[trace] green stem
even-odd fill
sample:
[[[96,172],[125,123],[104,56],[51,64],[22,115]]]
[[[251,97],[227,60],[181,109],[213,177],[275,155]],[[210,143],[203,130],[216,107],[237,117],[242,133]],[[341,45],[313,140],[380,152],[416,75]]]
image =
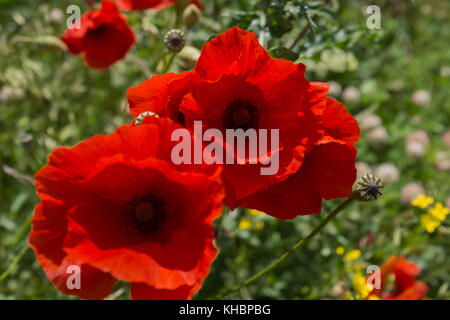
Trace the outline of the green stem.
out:
[[[286,252],[279,258],[268,266],[245,281],[234,287],[226,290],[216,296],[216,300],[221,299],[232,293],[239,291],[242,288],[248,286],[276,268],[283,263],[283,262],[306,244],[328,224],[338,213],[344,209],[351,203],[356,199],[354,197],[350,197],[343,202],[337,207],[315,228],[306,238],[302,239],[295,244],[291,249]]]
[[[168,70],[172,64],[175,58],[176,54],[177,53],[171,53],[169,60],[166,62],[162,71],[162,75],[163,74],[167,73]]]
[[[33,214],[33,212],[32,211],[30,215],[27,219],[22,225],[19,230],[14,240],[11,244],[7,244],[13,246],[15,246],[14,247],[20,243],[25,235],[29,230],[29,226],[30,226]]]
[[[27,241],[13,260],[7,270],[0,275],[0,282],[3,280],[13,271],[17,264],[18,264],[29,248],[28,242]]]

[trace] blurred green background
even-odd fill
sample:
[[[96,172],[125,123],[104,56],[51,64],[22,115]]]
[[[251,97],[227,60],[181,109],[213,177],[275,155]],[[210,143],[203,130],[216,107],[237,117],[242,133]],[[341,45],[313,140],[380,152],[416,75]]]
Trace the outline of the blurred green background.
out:
[[[386,182],[385,195],[373,203],[357,204],[344,211],[312,241],[276,271],[230,297],[245,299],[335,299],[360,298],[353,279],[369,265],[380,265],[393,255],[403,254],[422,268],[419,278],[429,286],[427,299],[450,299],[449,217],[429,233],[419,219],[427,210],[411,206],[411,200],[423,193],[450,207],[450,36],[449,1],[435,0],[329,1],[301,1],[203,0],[204,12],[198,24],[186,31],[189,46],[173,61],[170,71],[191,70],[203,44],[215,35],[234,25],[253,31],[273,56],[307,64],[307,80],[330,82],[330,95],[343,102],[360,123],[362,132],[358,147],[358,174],[373,171]],[[129,21],[137,35],[137,43],[125,59],[104,72],[89,70],[80,57],[70,56],[57,39],[65,29],[67,5],[76,4],[86,11],[85,1],[59,1],[0,0],[0,274],[10,271],[0,282],[0,299],[75,299],[59,293],[48,280],[27,245],[30,217],[37,202],[32,177],[46,162],[48,154],[59,145],[72,145],[97,133],[107,134],[132,120],[127,111],[126,90],[160,71],[167,54],[163,41],[166,32],[176,26],[176,11],[174,6],[161,11],[127,12]],[[290,221],[281,221],[244,210],[228,211],[215,223],[220,254],[197,298],[208,298],[254,274],[311,231],[340,200],[325,202],[321,215],[300,217]],[[365,23],[369,17],[366,8],[373,3],[381,8],[381,29],[370,30]],[[117,283],[112,299],[129,299],[127,283]]]

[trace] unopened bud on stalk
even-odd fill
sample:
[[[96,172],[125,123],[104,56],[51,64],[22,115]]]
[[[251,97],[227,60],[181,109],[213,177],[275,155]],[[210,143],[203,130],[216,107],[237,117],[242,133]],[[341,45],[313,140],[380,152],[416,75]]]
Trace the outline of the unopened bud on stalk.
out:
[[[199,21],[201,15],[201,11],[195,4],[191,4],[187,6],[183,12],[182,16],[183,24],[188,28],[190,28],[196,25]]]
[[[165,45],[171,52],[176,53],[177,53],[182,50],[186,43],[184,34],[181,30],[177,29],[172,29],[165,35],[164,39]]]
[[[384,184],[382,183],[381,179],[377,177],[372,174],[367,174],[359,179],[357,188],[353,193],[354,198],[359,201],[372,201],[378,199],[379,196],[383,195],[382,190],[384,188]]]
[[[192,46],[186,45],[180,52],[178,56],[180,60],[181,60],[188,65],[195,65],[199,58],[201,53],[198,49]]]

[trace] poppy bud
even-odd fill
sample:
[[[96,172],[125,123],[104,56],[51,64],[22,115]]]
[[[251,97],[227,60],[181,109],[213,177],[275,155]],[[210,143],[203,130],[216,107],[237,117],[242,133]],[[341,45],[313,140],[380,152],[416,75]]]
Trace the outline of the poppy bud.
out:
[[[357,200],[362,201],[372,201],[377,199],[383,194],[381,190],[384,188],[384,184],[382,183],[381,179],[377,177],[372,174],[367,174],[362,177],[358,180],[358,185],[353,195]]]
[[[179,56],[179,58],[185,63],[188,65],[195,65],[195,64],[199,58],[201,53],[198,49],[192,46],[186,46],[180,51]]]
[[[184,34],[181,30],[177,29],[172,29],[165,35],[164,39],[165,45],[171,52],[176,53],[177,53],[182,50],[186,43]]]
[[[201,11],[195,4],[191,4],[187,6],[183,12],[182,16],[183,24],[188,28],[190,28],[196,25],[199,21],[201,15]]]

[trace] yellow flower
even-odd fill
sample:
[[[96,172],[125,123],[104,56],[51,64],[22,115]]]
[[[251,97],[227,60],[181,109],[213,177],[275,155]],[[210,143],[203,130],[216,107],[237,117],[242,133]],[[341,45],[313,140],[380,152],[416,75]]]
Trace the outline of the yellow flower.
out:
[[[255,230],[261,230],[264,226],[264,222],[262,221],[257,221],[255,228]]]
[[[420,194],[417,198],[411,201],[411,203],[412,205],[420,208],[423,209],[427,208],[428,206],[434,202],[434,199],[431,197],[427,197],[423,194]]]
[[[357,272],[354,276],[352,282],[354,288],[355,294],[356,299],[365,299],[370,294],[371,290],[367,285],[366,279],[362,274],[361,272]]]
[[[252,225],[251,221],[245,218],[242,218],[239,223],[239,229],[244,230],[246,230],[251,229]]]
[[[440,223],[441,222],[429,214],[422,214],[420,220],[421,218],[421,223],[424,228],[425,228],[427,232],[432,233],[439,227]]]
[[[370,300],[381,300],[378,296],[374,295],[372,295],[367,299]]]
[[[354,299],[350,291],[348,289],[341,297],[342,300],[354,300]]]
[[[450,211],[447,207],[444,207],[442,203],[438,202],[437,202],[434,207],[429,210],[429,214],[435,218],[440,221],[444,221],[449,213]]]
[[[359,258],[361,254],[361,251],[357,249],[355,249],[350,251],[345,255],[344,259],[349,260],[355,260]]]
[[[247,213],[251,215],[264,216],[265,214],[265,213],[261,211],[253,209],[250,209],[246,212],[249,212]]]
[[[338,247],[337,247],[335,251],[336,251],[336,254],[341,255],[343,255],[345,251],[344,247],[340,246]]]

